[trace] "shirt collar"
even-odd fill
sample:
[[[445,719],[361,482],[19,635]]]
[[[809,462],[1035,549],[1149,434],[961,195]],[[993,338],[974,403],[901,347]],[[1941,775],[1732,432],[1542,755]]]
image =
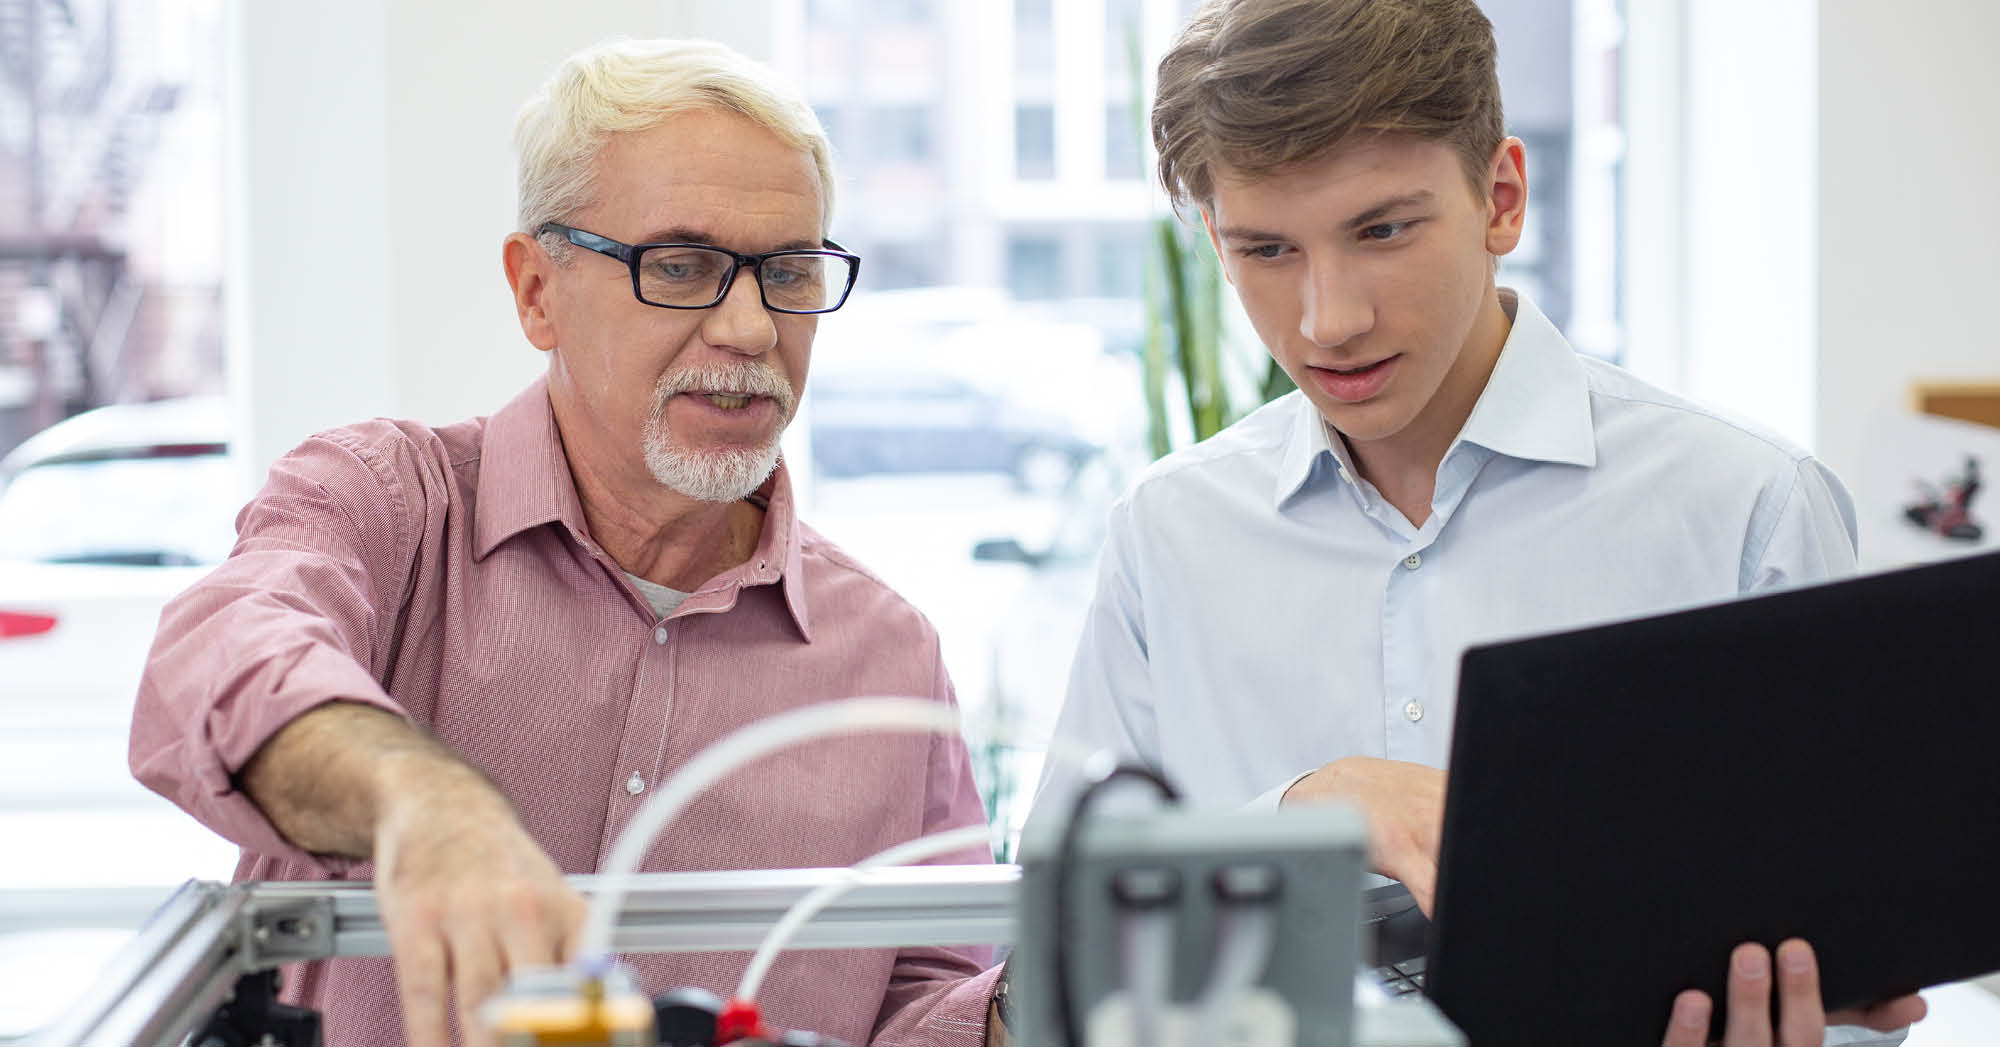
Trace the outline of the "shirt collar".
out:
[[[1499,359],[1456,442],[1476,445],[1512,458],[1589,467],[1596,464],[1595,434],[1584,367],[1569,344],[1531,300],[1502,287],[1502,302],[1513,313],[1513,323]]]
[[[1291,394],[1295,399],[1291,428],[1278,465],[1273,504],[1280,509],[1304,488],[1322,462],[1330,455],[1340,469],[1351,469],[1344,445],[1332,439],[1328,426],[1319,411],[1303,393]]]
[[[473,556],[478,561],[513,536],[546,523],[561,523],[574,540],[594,550],[548,397],[545,377],[538,380],[489,418],[484,435],[478,497],[475,511]],[[766,511],[757,547],[746,562],[707,581],[675,614],[732,608],[738,588],[779,583],[789,612],[803,640],[811,642],[802,571],[802,538],[786,465],[783,460],[752,497]]]
[[[548,398],[546,378],[537,378],[530,386],[489,418],[482,440],[479,491],[474,520],[474,558],[481,561],[497,546],[521,532],[547,523],[560,522],[579,540],[587,529]]]
[[[1470,443],[1509,457],[1592,467],[1597,460],[1586,376],[1572,348],[1541,311],[1528,299],[1509,288],[1499,288],[1499,295],[1514,319],[1499,359],[1455,444]],[[1303,394],[1297,394],[1296,410],[1276,474],[1273,503],[1280,509],[1306,486],[1327,456],[1334,462],[1333,473],[1355,471],[1343,442],[1333,439],[1324,418]]]
[[[788,608],[803,641],[810,643],[809,619],[802,569],[802,535],[786,463],[781,458],[775,470],[759,489],[755,497],[761,500],[765,511],[763,528],[756,551],[746,563],[724,574],[702,588],[708,590],[726,584],[747,585],[779,584]]]

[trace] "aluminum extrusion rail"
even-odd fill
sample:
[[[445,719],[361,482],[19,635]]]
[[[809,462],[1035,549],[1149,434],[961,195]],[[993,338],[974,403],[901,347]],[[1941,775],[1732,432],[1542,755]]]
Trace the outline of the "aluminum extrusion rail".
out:
[[[236,887],[190,880],[162,905],[68,1014],[28,1042],[49,1047],[92,1045],[176,1047],[233,996],[239,979],[293,962],[339,956],[386,956],[390,950],[371,886],[352,882],[265,883]],[[1020,870],[1014,866],[921,866],[856,873],[839,868],[643,874],[634,878],[615,926],[613,945],[621,953],[750,950],[798,899],[822,884],[850,878],[859,883],[800,930],[791,948],[863,948],[1008,942],[1015,938],[1014,904]],[[573,876],[568,879],[586,898],[596,894],[599,876]]]
[[[803,895],[822,884],[851,877],[859,884],[801,928],[788,949],[863,948],[1012,942],[1015,935],[1014,905],[1019,873],[1017,865],[977,866],[914,866],[851,874],[847,869],[815,869],[658,873],[636,876],[617,920],[613,941],[618,952],[738,951],[756,948],[772,925]],[[331,949],[287,957],[283,962],[320,956],[385,956],[390,952],[372,889],[361,883],[256,884],[250,891],[259,904],[323,898],[332,900]],[[571,876],[568,881],[587,898],[595,896],[600,876]]]

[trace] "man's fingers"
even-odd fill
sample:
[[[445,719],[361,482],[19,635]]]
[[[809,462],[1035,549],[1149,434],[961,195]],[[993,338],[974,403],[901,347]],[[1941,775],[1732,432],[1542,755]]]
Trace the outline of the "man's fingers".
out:
[[[1927,1015],[1927,1003],[1920,996],[1913,994],[1862,1008],[1844,1010],[1829,1016],[1829,1024],[1860,1026],[1878,1031],[1892,1031],[1917,1023]]]
[[[1826,1022],[1821,997],[1816,959],[1810,946],[1802,940],[1792,939],[1781,943],[1776,952],[1776,966],[1779,997],[1779,1043],[1785,1047],[1818,1047],[1824,1039]]]
[[[1772,1047],[1772,1036],[1769,1015],[1771,988],[1770,956],[1761,944],[1747,943],[1737,947],[1732,953],[1728,983],[1724,1042],[1727,1047]]]
[[[1384,871],[1402,882],[1423,914],[1428,918],[1433,914],[1437,867],[1434,860],[1420,856],[1415,856],[1397,864],[1397,869]]]
[[[1670,1015],[1668,1029],[1662,1043],[1664,1047],[1705,1047],[1712,1014],[1712,1001],[1704,992],[1689,989],[1676,996]]]
[[[1434,860],[1441,847],[1442,825],[1447,779],[1446,772],[1435,769],[1426,796],[1425,816],[1421,820],[1419,830],[1419,841]]]
[[[395,924],[390,925],[392,952],[408,1047],[451,1047],[446,1018],[446,953],[435,924],[427,922],[422,928],[397,931]]]
[[[523,885],[513,888],[502,902],[502,917],[497,928],[506,969],[512,971],[527,967],[548,967],[558,963],[566,929],[562,920],[563,898],[550,896],[536,887]]]
[[[479,1017],[480,1006],[499,989],[506,972],[499,949],[499,944],[483,926],[475,925],[460,927],[450,944],[452,976],[459,1027],[467,1047],[488,1047],[496,1042]]]
[[[571,891],[558,917],[558,927],[561,933],[557,945],[557,963],[567,963],[574,959],[588,919],[589,905],[581,896]]]
[[[1434,868],[1427,877],[1414,881],[1404,881],[1410,891],[1412,899],[1426,919],[1433,917],[1435,902],[1435,875]]]

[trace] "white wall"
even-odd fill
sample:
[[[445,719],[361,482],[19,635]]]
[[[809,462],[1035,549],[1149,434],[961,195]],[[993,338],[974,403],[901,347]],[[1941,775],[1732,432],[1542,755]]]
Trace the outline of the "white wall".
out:
[[[1924,0],[1918,3],[1881,3],[1876,0],[1820,0],[1819,65],[1818,443],[1824,458],[1839,471],[1862,471],[1868,464],[1871,419],[1906,408],[1912,380],[1943,378],[2000,379],[2000,338],[1993,316],[2000,293],[2000,121],[1992,107],[2000,92],[2000,5],[1988,0]],[[1910,475],[1928,471],[1928,463],[1911,462]]]
[[[1631,92],[1627,104],[1630,161],[1626,225],[1628,366],[1650,380],[1811,446],[1817,409],[1812,382],[1816,357],[1815,0],[1669,0],[1627,5]]]
[[[1912,382],[1928,379],[2000,379],[2000,339],[1986,315],[2000,278],[2000,122],[1987,110],[2000,88],[2000,5],[1984,0],[1883,4],[1869,0],[1655,0],[1628,5],[1630,177],[1626,215],[1627,365],[1650,380],[1762,423],[1819,453],[1853,489],[1861,514],[1863,564],[1878,567],[1944,554],[1899,519],[1917,477],[1936,481],[1958,466],[1958,454],[1907,435],[1930,431],[1904,422]]]
[[[335,5],[232,0],[228,13],[231,104],[229,315],[230,378],[246,439],[246,468],[259,480],[271,461],[312,431],[361,418],[386,414],[439,423],[493,410],[528,382],[543,362],[518,331],[500,264],[500,243],[514,223],[513,118],[520,105],[566,54],[607,36],[705,35],[764,58],[769,52],[769,0],[697,3],[692,0],[569,0],[558,6],[526,0],[357,0]]]

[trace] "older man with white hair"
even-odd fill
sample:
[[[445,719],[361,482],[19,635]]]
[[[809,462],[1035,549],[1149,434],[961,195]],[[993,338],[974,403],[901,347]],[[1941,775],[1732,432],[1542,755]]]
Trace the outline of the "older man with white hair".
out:
[[[291,973],[285,998],[324,1012],[330,1045],[446,1044],[454,1020],[469,1043],[488,1040],[471,1015],[513,969],[559,961],[575,948],[583,906],[562,875],[592,871],[653,788],[711,742],[746,723],[814,701],[869,693],[954,700],[931,625],[880,581],[798,520],[778,442],[805,382],[818,317],[844,303],[860,263],[826,238],[833,186],[827,141],[808,108],[735,52],[703,42],[614,42],[571,57],[524,110],[519,124],[520,228],[504,241],[503,259],[523,333],[548,359],[547,374],[492,416],[440,427],[379,419],[316,435],[282,459],[241,517],[233,556],[166,609],[135,711],[130,757],[135,775],[244,847],[238,880],[374,878],[394,958],[323,960]],[[799,748],[728,779],[704,796],[650,850],[646,871],[840,865],[925,833],[984,822],[962,741],[896,734],[861,736]],[[993,985],[978,949],[796,953],[771,971],[760,999],[772,1023],[878,1044],[980,1044]],[[647,989],[733,986],[743,956],[685,954],[633,958]],[[946,860],[990,861],[979,849]]]

